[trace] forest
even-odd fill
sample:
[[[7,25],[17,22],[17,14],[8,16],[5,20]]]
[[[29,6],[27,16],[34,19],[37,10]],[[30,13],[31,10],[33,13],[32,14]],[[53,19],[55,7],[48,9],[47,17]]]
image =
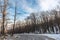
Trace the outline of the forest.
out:
[[[25,18],[25,20],[23,21],[23,23],[21,21],[17,21],[15,25],[16,27],[14,28],[14,33],[39,33],[39,34],[43,34],[43,33],[56,34],[60,33],[60,11],[52,10],[51,11],[41,12],[40,13],[31,13],[30,16],[27,17],[27,18]],[[13,31],[11,31],[11,30],[9,31],[10,32],[10,31],[13,32]],[[22,24],[21,24],[22,23]],[[14,25],[14,24],[13,24]],[[23,25],[23,26],[22,26]],[[13,30],[13,29],[12,29]]]

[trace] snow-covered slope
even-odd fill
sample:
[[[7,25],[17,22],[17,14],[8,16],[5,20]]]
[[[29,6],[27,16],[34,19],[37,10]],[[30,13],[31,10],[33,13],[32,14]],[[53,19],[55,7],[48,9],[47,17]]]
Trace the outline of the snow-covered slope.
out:
[[[29,34],[26,33],[22,34],[15,34],[12,36],[6,36],[5,40],[60,40],[60,34]],[[3,40],[1,38],[3,37],[0,37],[1,40]]]

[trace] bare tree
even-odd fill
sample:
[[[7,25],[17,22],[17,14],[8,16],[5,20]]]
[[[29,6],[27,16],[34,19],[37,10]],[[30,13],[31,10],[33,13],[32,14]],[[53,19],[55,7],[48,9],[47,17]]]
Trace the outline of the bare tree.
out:
[[[13,28],[12,37],[14,33],[14,32],[15,22],[16,22],[17,10],[17,6],[16,8],[17,4],[15,1],[15,9],[14,20]]]
[[[2,25],[2,33],[4,36],[4,30],[5,30],[4,26],[5,22],[6,11],[7,5],[8,0],[4,0],[3,10],[2,8],[3,11],[2,12],[3,16],[2,17],[3,20]]]

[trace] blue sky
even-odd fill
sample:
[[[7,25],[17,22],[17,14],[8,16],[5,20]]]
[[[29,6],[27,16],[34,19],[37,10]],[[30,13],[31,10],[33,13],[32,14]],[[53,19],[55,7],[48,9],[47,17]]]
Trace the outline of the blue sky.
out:
[[[32,13],[34,12],[34,13],[40,12],[40,11],[47,11],[48,10],[56,9],[57,6],[59,6],[59,3],[60,1],[59,0],[9,0],[9,9],[6,11],[9,12],[11,14],[9,15],[11,19],[13,19],[13,16],[10,16],[10,15],[14,15],[15,12],[14,7],[15,7],[15,1],[17,3],[17,17],[18,19],[22,20],[24,19]]]

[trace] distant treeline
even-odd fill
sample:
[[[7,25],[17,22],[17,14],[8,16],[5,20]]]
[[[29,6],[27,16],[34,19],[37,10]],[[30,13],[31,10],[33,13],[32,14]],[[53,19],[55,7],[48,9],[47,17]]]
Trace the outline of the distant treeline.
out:
[[[15,33],[41,33],[39,34],[44,33],[53,33],[51,34],[56,33],[60,33],[60,11],[52,10],[50,11],[43,12],[37,13],[31,13],[30,16],[28,16],[25,20],[25,25],[24,26],[20,26],[20,23],[22,22],[19,21],[15,24],[18,25],[18,27],[17,25],[15,29],[14,27],[14,34]],[[9,33],[13,32],[13,31],[10,30],[8,33],[11,32]]]

